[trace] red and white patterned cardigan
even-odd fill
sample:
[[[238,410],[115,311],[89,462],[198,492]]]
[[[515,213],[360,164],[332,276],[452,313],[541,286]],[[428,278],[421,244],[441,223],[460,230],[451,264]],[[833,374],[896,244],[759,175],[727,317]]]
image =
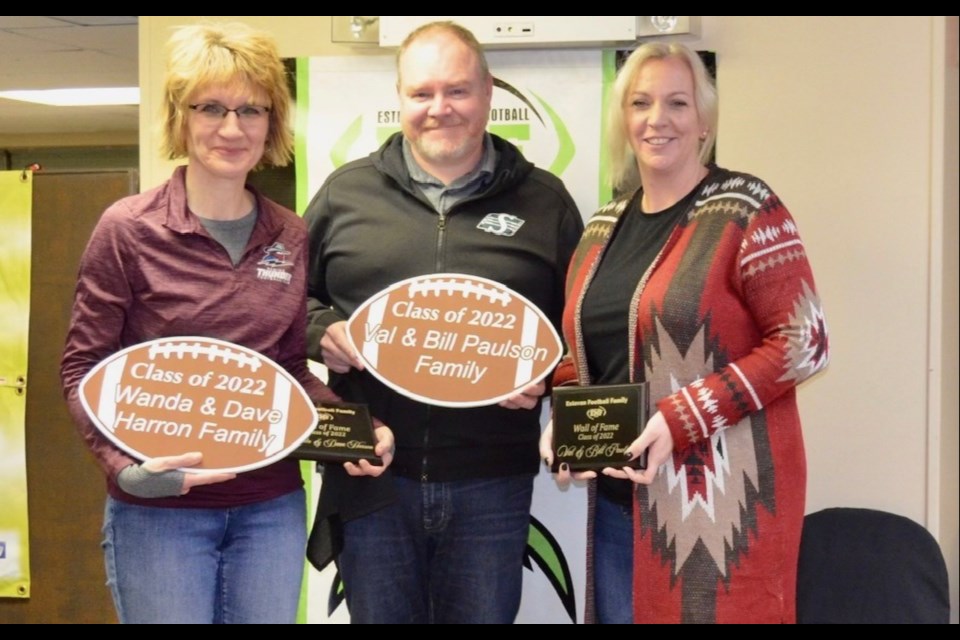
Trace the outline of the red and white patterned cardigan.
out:
[[[634,288],[629,320],[629,345],[632,377],[650,382],[651,411],[662,411],[675,442],[673,461],[662,467],[654,483],[635,492],[634,609],[636,622],[794,622],[796,567],[805,501],[806,465],[795,394],[796,385],[827,366],[828,335],[806,252],[792,217],[770,187],[753,176],[712,167],[691,206],[641,280],[622,284]],[[638,192],[612,201],[591,217],[569,269],[563,327],[570,353],[555,373],[554,384],[590,384],[580,319],[583,299],[617,222]],[[588,586],[588,618],[592,616],[592,592]]]

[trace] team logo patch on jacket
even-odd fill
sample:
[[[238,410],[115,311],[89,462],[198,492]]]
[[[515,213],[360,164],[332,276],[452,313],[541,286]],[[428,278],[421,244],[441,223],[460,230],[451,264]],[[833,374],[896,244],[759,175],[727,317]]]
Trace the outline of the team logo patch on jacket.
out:
[[[291,252],[287,250],[283,244],[279,242],[274,242],[273,244],[263,249],[265,255],[258,264],[258,266],[281,267],[288,267],[294,264],[288,260]]]
[[[263,249],[265,255],[257,264],[257,278],[262,280],[277,281],[287,284],[291,281],[292,275],[284,269],[293,266],[293,262],[288,259],[291,254],[282,243],[276,242],[271,245]]]
[[[483,231],[497,235],[510,237],[514,235],[526,221],[518,217],[507,213],[489,213],[478,223],[477,228]]]

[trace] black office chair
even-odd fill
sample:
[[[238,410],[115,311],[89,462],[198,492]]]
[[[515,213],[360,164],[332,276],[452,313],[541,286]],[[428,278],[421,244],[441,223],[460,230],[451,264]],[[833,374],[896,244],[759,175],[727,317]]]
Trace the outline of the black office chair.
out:
[[[798,623],[949,623],[950,610],[948,576],[941,549],[931,534],[919,524],[905,517],[877,510],[852,508],[830,508],[805,516],[798,566],[797,611]]]

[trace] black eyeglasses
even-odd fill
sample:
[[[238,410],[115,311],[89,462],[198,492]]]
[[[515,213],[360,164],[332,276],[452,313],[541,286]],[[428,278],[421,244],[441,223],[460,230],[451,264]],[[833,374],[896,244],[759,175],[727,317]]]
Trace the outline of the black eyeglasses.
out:
[[[235,113],[240,121],[254,122],[260,120],[270,112],[270,107],[254,105],[243,105],[233,109],[228,108],[223,105],[216,103],[200,103],[188,105],[188,107],[209,121],[218,121],[226,118],[227,114],[231,112]]]

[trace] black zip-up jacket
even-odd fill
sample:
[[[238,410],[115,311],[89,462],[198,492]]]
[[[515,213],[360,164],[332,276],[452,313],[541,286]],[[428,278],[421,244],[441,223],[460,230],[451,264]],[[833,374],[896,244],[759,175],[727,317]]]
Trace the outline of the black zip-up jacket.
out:
[[[576,205],[558,178],[526,161],[515,146],[493,135],[498,158],[496,170],[485,188],[440,215],[419,191],[406,171],[402,149],[402,134],[395,134],[378,150],[366,158],[349,163],[330,175],[304,214],[309,228],[310,256],[307,342],[309,357],[320,360],[320,339],[329,324],[349,317],[364,301],[393,283],[414,276],[442,272],[460,272],[489,278],[512,288],[539,306],[560,331],[566,268],[584,227]],[[380,382],[369,373],[352,370],[343,376],[331,372],[330,386],[346,400],[368,403],[372,413],[393,429],[398,447],[391,470],[400,476],[437,482],[537,473],[540,410],[510,410],[495,406],[472,408],[444,408],[410,400]],[[514,236],[501,236],[476,228],[488,213],[509,213],[525,221]],[[328,469],[323,484],[332,483]],[[350,500],[351,511],[360,506]]]

